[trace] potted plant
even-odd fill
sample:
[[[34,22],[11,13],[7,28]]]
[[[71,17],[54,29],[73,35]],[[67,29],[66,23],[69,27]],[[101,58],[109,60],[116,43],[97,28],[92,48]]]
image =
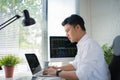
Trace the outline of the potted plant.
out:
[[[13,54],[8,54],[6,55],[1,58],[0,59],[0,66],[4,66],[5,73],[5,77],[8,78],[9,78],[13,77],[14,67],[15,65],[21,62],[21,59],[20,58]]]
[[[112,46],[108,46],[108,44],[104,44],[102,47],[102,48],[104,52],[104,56],[107,63],[109,65],[112,59],[113,55],[113,53]]]

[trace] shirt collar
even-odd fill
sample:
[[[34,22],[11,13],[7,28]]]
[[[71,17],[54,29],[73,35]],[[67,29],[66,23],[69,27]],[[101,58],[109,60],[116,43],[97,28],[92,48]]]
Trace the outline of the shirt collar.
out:
[[[77,46],[81,45],[84,41],[85,41],[90,37],[86,34],[78,41]]]

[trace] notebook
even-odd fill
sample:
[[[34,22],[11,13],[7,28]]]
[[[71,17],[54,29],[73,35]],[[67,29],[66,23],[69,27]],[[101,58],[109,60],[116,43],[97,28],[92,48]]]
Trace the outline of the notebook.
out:
[[[30,69],[33,76],[38,77],[52,77],[50,76],[54,77],[51,75],[43,75],[43,72],[41,66],[37,57],[34,53],[32,54],[25,54],[26,59],[28,63]]]

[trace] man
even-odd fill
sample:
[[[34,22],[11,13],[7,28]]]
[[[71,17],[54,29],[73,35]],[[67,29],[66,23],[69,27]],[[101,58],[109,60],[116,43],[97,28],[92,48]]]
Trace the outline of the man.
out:
[[[78,15],[72,14],[74,15],[72,15],[64,20],[62,23],[63,27],[64,26],[66,34],[68,38],[71,42],[77,42],[77,55],[75,56],[75,60],[70,64],[59,67],[56,67],[52,66],[45,69],[44,73],[52,75],[55,75],[66,79],[67,80],[110,80],[110,75],[107,64],[106,63],[104,59],[104,54],[101,48],[98,44],[98,43],[88,37],[84,24],[84,20]]]

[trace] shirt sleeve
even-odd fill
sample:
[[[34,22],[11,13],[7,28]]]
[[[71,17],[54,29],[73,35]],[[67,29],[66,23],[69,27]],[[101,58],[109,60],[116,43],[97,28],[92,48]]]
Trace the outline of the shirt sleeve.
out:
[[[69,64],[72,64],[75,69],[77,69],[77,62],[78,61],[74,60]]]
[[[81,80],[89,80],[90,78],[93,74],[94,73],[93,70],[91,63],[86,63],[82,65],[81,64],[80,68],[77,69],[76,72],[77,77]]]
[[[75,59],[71,64],[73,65],[76,70],[76,74],[79,79],[80,80],[90,80],[88,79],[90,75],[88,74],[91,74],[92,70],[90,69],[92,69],[90,65],[91,64],[85,63],[87,64],[83,63],[85,64],[80,64],[80,67],[77,67],[78,64],[77,63]],[[89,66],[88,67],[88,65],[89,65]],[[85,76],[85,74],[86,74],[86,75]]]

